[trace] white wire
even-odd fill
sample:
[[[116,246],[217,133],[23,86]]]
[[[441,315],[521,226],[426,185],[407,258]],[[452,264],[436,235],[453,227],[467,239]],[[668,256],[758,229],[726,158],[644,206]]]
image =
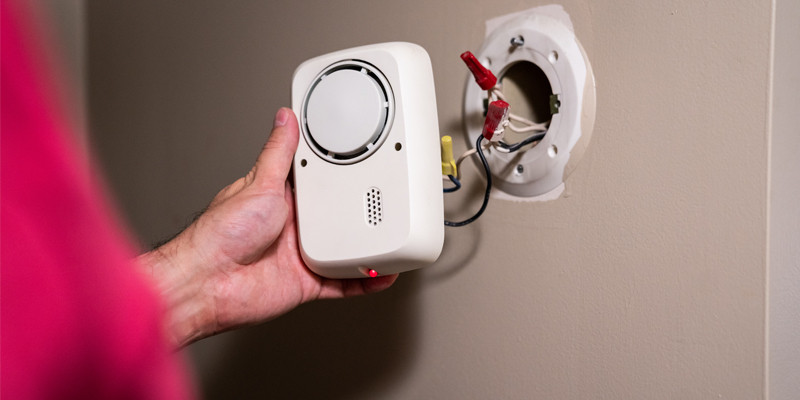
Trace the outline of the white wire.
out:
[[[468,157],[477,153],[476,149],[471,149],[467,151],[456,161],[457,180],[458,178],[460,181],[461,175],[461,163]]]
[[[524,133],[536,131],[546,131],[550,121],[543,123],[537,123],[512,113],[509,113],[509,128],[513,131],[519,133]],[[490,101],[492,96],[505,101],[505,97],[501,90],[497,85],[489,90]],[[523,123],[526,127],[521,127],[514,125],[511,121]]]
[[[489,90],[489,94],[490,96],[494,95],[497,99],[504,100],[505,102],[505,97],[498,86],[495,86]]]
[[[534,126],[539,127],[542,129],[546,129],[549,124],[549,120],[548,122],[541,123],[537,123],[524,118],[512,113],[509,114],[509,119],[515,121],[520,122],[529,126]]]
[[[459,157],[456,162],[456,167],[457,173],[456,178],[460,180],[461,178],[461,165],[464,160],[473,155],[477,154],[476,148],[468,150]],[[499,152],[508,153],[508,150],[502,148],[498,146],[497,142],[490,142],[486,145],[481,147],[485,150],[489,149],[490,147],[494,150]]]
[[[517,133],[524,133],[537,131],[538,132],[542,132],[547,130],[547,128],[543,128],[538,126],[534,126],[518,127],[515,125],[509,122],[508,127],[513,131]]]
[[[543,123],[537,123],[512,113],[509,113],[508,127],[513,131],[519,133],[524,133],[538,131],[546,131],[550,121]],[[456,171],[457,169],[456,179],[461,180],[461,165],[464,160],[473,155],[477,154],[476,149],[469,149],[456,160]],[[493,97],[505,101],[505,97],[498,85],[488,90],[489,99],[491,102]],[[497,142],[489,142],[483,147],[484,151],[490,148],[499,152],[508,153],[508,150],[498,146]],[[518,127],[511,122],[512,120],[527,125],[523,127]],[[443,176],[444,179],[450,180],[447,176]],[[539,142],[534,142],[535,146]]]

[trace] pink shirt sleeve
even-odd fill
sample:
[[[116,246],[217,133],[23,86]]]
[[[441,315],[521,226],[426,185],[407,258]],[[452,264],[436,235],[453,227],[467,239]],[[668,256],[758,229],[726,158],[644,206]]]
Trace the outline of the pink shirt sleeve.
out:
[[[162,330],[159,303],[155,294],[131,263],[132,251],[100,191],[92,184],[85,160],[72,144],[70,128],[52,97],[52,75],[47,74],[33,24],[22,2],[3,0],[0,12],[1,68],[0,163],[0,395],[3,399],[180,399],[192,397],[192,393],[182,360],[167,346]]]

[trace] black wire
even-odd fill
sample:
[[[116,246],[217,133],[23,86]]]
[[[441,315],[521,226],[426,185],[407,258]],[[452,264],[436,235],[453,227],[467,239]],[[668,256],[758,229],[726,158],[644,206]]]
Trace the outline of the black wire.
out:
[[[460,189],[461,188],[461,184],[459,180],[454,176],[452,175],[448,175],[449,179],[457,186],[450,188],[445,188],[443,189],[444,193],[451,193],[456,191]]]
[[[445,220],[444,222],[445,226],[455,227],[459,227],[467,225],[473,222],[480,217],[487,207],[491,192],[492,182],[492,178],[491,171],[482,149],[481,143],[484,138],[480,134],[476,143],[476,148],[477,152],[485,170],[487,182],[484,199],[481,207],[475,215],[468,219],[460,222],[453,222]]]
[[[522,141],[512,145],[510,145],[504,142],[499,142],[500,147],[504,148],[510,153],[520,150],[524,146],[539,140],[543,139],[547,132],[543,132],[538,134],[532,135]]]

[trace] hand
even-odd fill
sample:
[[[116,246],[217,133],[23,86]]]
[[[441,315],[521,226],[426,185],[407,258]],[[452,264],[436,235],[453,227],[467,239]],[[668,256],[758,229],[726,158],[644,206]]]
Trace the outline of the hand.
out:
[[[250,172],[217,194],[205,212],[191,225],[174,239],[155,250],[139,257],[140,264],[154,279],[166,302],[168,333],[177,345],[183,346],[207,336],[240,327],[260,323],[274,318],[303,303],[317,299],[346,297],[380,291],[392,285],[398,275],[373,278],[338,280],[323,278],[310,271],[301,260],[297,239],[293,195],[287,180],[299,135],[297,121],[291,109],[281,108],[276,115],[273,130],[254,166]]]

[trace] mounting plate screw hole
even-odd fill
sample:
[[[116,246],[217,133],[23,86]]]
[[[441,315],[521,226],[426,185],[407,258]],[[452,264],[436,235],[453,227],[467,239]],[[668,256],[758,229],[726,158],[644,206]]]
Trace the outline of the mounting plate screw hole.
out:
[[[555,145],[551,145],[548,149],[548,155],[552,158],[553,158],[557,155],[558,151],[557,147]]]
[[[523,165],[520,164],[519,166],[518,164],[515,171],[517,175],[521,175],[523,173],[524,169]]]
[[[548,56],[548,61],[552,64],[554,64],[558,59],[558,54],[556,51],[552,51]]]
[[[402,148],[401,142],[400,144],[399,142],[395,144],[395,149],[396,151],[400,151]]]
[[[302,159],[300,163],[302,167],[305,167],[307,165],[307,161],[306,159]]]

